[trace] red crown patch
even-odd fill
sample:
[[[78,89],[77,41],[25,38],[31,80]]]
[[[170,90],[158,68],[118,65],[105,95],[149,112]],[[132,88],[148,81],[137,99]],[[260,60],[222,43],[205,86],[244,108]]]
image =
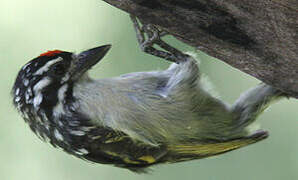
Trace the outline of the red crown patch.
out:
[[[45,56],[55,56],[55,55],[60,53],[64,51],[56,50],[51,50],[53,51],[48,51],[44,53],[40,54],[40,56],[38,57]]]

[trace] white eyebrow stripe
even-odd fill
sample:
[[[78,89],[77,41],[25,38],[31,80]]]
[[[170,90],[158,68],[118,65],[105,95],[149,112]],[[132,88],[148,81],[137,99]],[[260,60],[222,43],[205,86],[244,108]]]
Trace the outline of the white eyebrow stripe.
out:
[[[33,74],[36,75],[40,75],[44,73],[46,71],[48,71],[49,67],[58,62],[63,60],[63,58],[59,57],[57,58],[52,60],[48,62],[37,71]]]

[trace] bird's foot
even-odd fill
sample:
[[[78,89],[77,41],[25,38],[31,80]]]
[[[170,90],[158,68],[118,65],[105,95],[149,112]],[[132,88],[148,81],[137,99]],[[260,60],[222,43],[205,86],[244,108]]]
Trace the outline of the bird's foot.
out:
[[[171,46],[162,40],[161,37],[162,37],[169,34],[165,31],[159,29],[155,26],[151,24],[143,24],[142,27],[141,27],[139,22],[135,16],[130,15],[130,17],[133,23],[135,29],[138,42],[141,49],[143,51],[147,53],[167,60],[178,64],[187,60],[189,56],[186,54]],[[152,46],[157,45],[161,48],[165,51],[159,50],[157,49]]]

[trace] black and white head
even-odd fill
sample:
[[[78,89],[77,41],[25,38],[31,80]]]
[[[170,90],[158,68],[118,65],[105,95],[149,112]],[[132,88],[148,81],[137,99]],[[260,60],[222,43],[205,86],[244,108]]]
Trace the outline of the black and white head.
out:
[[[22,67],[18,74],[12,91],[13,99],[13,103],[17,109],[22,115],[25,121],[29,124],[31,129],[39,136],[43,139],[50,141],[53,145],[64,146],[61,141],[68,137],[65,133],[68,127],[70,132],[76,132],[75,119],[73,116],[73,126],[68,122],[64,122],[67,117],[67,113],[72,112],[76,113],[75,99],[72,95],[72,86],[83,77],[90,68],[101,60],[111,47],[110,45],[105,45],[85,51],[79,54],[57,50],[44,53],[32,60]],[[61,116],[66,116],[63,118],[58,118]],[[58,127],[64,128],[63,130]]]

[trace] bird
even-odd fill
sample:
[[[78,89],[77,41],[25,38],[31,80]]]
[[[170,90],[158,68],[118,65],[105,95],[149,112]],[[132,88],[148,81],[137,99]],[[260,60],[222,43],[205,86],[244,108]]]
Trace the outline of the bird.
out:
[[[167,58],[174,62],[165,70],[142,72],[134,72],[116,77],[95,79],[88,76],[88,71],[101,61],[112,46],[108,44],[90,49],[77,54],[71,52],[56,50],[45,52],[28,62],[20,69],[12,89],[13,104],[34,133],[42,140],[72,155],[85,160],[97,163],[108,164],[127,169],[137,173],[145,173],[154,165],[169,163],[174,163],[204,158],[221,154],[258,142],[268,137],[268,132],[264,130],[251,128],[257,118],[273,101],[285,97],[281,91],[269,85],[263,83],[245,92],[231,105],[227,104],[204,89],[196,59],[179,51],[164,53],[172,56]],[[152,40],[147,47],[143,45],[143,49],[153,54]],[[155,41],[167,49],[173,51],[160,41],[155,39]]]

